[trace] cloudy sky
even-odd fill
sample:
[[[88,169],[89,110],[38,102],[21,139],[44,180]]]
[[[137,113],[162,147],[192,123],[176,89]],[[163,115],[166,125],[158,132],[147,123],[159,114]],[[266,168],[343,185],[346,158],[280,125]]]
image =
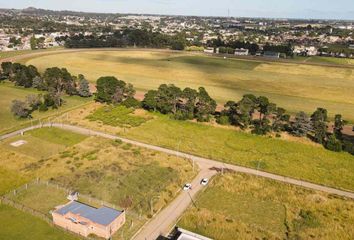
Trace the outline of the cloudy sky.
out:
[[[133,13],[173,14],[178,15],[193,15],[216,16],[227,16],[229,8],[231,16],[246,17],[264,17],[293,18],[354,19],[354,0],[259,0],[172,0],[0,0],[0,8],[25,8],[31,6],[39,8],[58,10],[70,10],[96,12]]]

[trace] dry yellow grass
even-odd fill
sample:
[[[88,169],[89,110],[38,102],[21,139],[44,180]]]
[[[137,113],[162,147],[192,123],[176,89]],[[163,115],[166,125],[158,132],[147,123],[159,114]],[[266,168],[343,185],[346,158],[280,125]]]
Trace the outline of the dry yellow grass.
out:
[[[179,222],[180,226],[219,240],[240,239],[322,239],[326,240],[339,239],[353,239],[354,235],[354,201],[304,189],[302,188],[256,177],[230,173],[213,179],[208,189],[197,198],[196,204],[198,208],[192,207],[188,210]]]
[[[140,50],[132,50],[130,51],[93,51],[69,53],[53,54],[28,60],[27,63],[35,65],[41,70],[53,66],[66,67],[75,74],[83,73],[92,83],[101,76],[114,76],[131,83],[139,90],[144,91],[155,88],[164,83],[173,83],[181,87],[188,87],[197,88],[204,85],[211,95],[221,103],[231,100],[239,100],[245,92],[268,96],[274,102],[292,112],[303,110],[311,113],[318,107],[328,108],[331,115],[338,113],[344,114],[344,118],[354,121],[354,99],[351,94],[354,90],[354,78],[353,69],[348,68],[313,66],[297,64],[260,62],[193,55],[186,53],[155,52]]]

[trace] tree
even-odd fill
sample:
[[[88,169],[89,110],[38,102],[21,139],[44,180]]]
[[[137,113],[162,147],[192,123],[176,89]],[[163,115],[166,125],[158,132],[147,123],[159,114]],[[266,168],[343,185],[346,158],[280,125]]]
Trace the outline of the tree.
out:
[[[313,130],[313,125],[310,119],[307,115],[307,114],[301,111],[296,115],[295,120],[296,121],[291,124],[291,134],[292,134],[299,137],[307,136],[307,134]]]
[[[120,103],[124,101],[124,100],[128,98],[131,98],[135,95],[135,91],[132,84],[127,84],[123,81],[116,79],[118,78],[112,77],[102,77],[97,80],[97,86],[96,84],[97,91],[95,96],[95,100],[100,102],[113,103]]]
[[[157,109],[157,104],[158,106],[157,99],[157,91],[155,90],[149,90],[145,95],[143,100],[142,103],[142,107],[145,109],[149,111],[156,111]]]
[[[29,105],[25,102],[18,100],[14,100],[13,102],[12,100],[11,111],[15,116],[16,116],[20,118],[26,118],[30,117],[31,109]]]
[[[327,131],[327,126],[326,122],[328,117],[327,114],[327,110],[323,108],[318,108],[311,116],[311,120],[313,124],[314,130],[314,135],[315,141],[321,144],[324,144],[326,139]]]
[[[79,85],[78,94],[82,97],[88,97],[92,96],[91,92],[90,91],[89,83],[81,73],[78,77],[79,81]]]
[[[280,108],[280,107],[276,109],[275,115],[273,118],[273,122],[272,127],[273,131],[277,132],[285,130],[288,126],[290,118],[290,115],[286,114],[285,115],[286,111],[284,108]]]
[[[172,41],[171,45],[171,49],[174,50],[184,50],[186,46],[186,43],[184,39],[176,39]]]
[[[196,117],[198,121],[203,121],[201,122],[208,121],[209,121],[210,117],[210,115],[215,113],[216,107],[217,105],[215,100],[211,98],[207,91],[206,91],[204,87],[200,87],[199,89],[198,96],[198,100],[196,104],[195,111],[195,117]]]
[[[323,108],[317,108],[317,109],[311,116],[311,120],[314,122],[321,121],[326,122],[328,117],[327,114],[327,110]]]
[[[325,145],[325,147],[329,150],[333,151],[338,152],[342,151],[342,145],[341,141],[337,139],[335,135],[330,135],[332,136],[329,136],[328,140]]]
[[[32,83],[32,87],[37,89],[41,91],[45,91],[49,89],[48,88],[45,83],[43,79],[44,78],[39,77],[41,76],[36,76],[35,78],[34,76]]]
[[[313,123],[314,129],[314,135],[315,141],[321,144],[324,144],[326,139],[327,133],[327,124],[323,121],[317,121]]]
[[[37,41],[35,37],[33,35],[30,39],[30,42],[31,50],[33,50],[37,49]]]
[[[43,77],[45,84],[48,88],[48,91],[53,92],[52,96],[58,96],[55,98],[61,99],[60,95],[61,96],[63,92],[65,92],[69,95],[75,95],[77,94],[75,78],[68,72],[66,68],[60,68],[62,69],[55,67],[51,68],[48,68],[43,75]]]
[[[10,75],[12,72],[12,63],[10,62],[2,62],[1,65],[1,67],[3,71],[3,75],[7,77],[10,77]]]
[[[157,108],[161,113],[166,114],[170,113],[175,114],[176,114],[177,110],[177,106],[181,97],[182,97],[182,90],[174,85],[172,84],[169,85],[163,84],[159,86],[157,93]]]
[[[31,95],[26,96],[26,102],[30,107],[32,112],[38,109],[38,108],[42,103],[42,96],[40,94],[38,95],[31,94]]]
[[[333,129],[333,133],[336,137],[338,139],[342,139],[342,132],[343,128],[346,124],[347,123],[346,121],[342,119],[342,115],[338,114],[336,115],[335,116],[334,125]]]

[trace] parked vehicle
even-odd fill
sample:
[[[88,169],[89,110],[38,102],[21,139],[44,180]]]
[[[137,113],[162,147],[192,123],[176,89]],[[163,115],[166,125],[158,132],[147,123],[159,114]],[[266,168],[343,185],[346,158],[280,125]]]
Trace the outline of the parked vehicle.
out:
[[[206,186],[208,184],[209,180],[210,179],[204,178],[203,178],[200,183],[201,185]]]
[[[192,184],[190,183],[186,183],[183,188],[184,191],[187,191],[192,189]]]

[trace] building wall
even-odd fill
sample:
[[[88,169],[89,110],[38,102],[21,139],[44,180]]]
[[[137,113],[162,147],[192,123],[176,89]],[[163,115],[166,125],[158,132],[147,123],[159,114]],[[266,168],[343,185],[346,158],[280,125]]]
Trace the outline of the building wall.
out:
[[[52,213],[53,219],[53,223],[63,228],[81,235],[86,237],[91,234],[95,234],[96,235],[107,239],[113,235],[119,228],[123,226],[126,220],[125,212],[121,212],[123,213],[117,217],[110,225],[106,226],[101,225],[90,221],[77,215],[69,213],[63,216],[56,213]],[[88,225],[84,225],[77,223],[73,223],[69,218],[72,217],[79,221],[86,222]]]
[[[63,216],[59,214],[55,213],[52,213],[53,219],[53,223],[65,229],[76,233],[86,237],[89,235],[87,226],[82,225],[73,223],[71,220],[67,219],[67,216]]]

